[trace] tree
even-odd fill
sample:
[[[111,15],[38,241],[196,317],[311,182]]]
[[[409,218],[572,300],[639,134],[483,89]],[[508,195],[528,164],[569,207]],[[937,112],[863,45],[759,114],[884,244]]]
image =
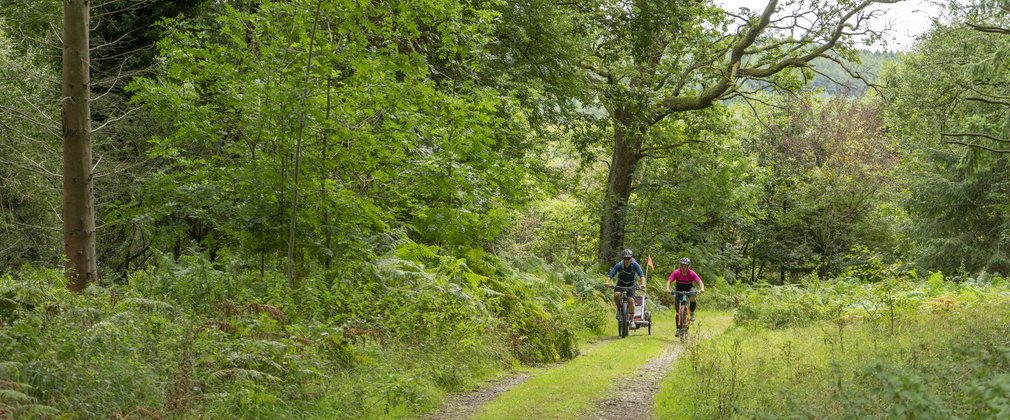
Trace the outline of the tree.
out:
[[[192,249],[214,259],[223,254],[247,264],[256,258],[264,271],[293,247],[294,277],[335,260],[361,260],[394,229],[407,232],[413,239],[450,248],[489,248],[511,219],[512,212],[537,189],[527,168],[543,160],[530,158],[539,148],[531,139],[526,110],[509,94],[485,85],[482,77],[491,33],[495,28],[494,11],[461,0],[420,7],[417,3],[323,2],[265,2],[249,8],[225,7],[213,23],[171,22],[169,36],[160,44],[165,61],[157,77],[140,78],[131,86],[138,102],[163,124],[151,139],[151,161],[162,169],[147,177],[135,199],[116,214],[117,220],[135,222],[152,232],[151,245],[178,255]],[[298,210],[291,219],[295,174],[299,187]],[[314,43],[310,31],[319,6],[319,19]],[[308,67],[308,45],[314,53]],[[299,130],[304,141],[298,154]],[[299,112],[304,112],[304,127],[299,123]]]
[[[63,109],[63,203],[64,247],[68,260],[67,271],[71,290],[82,291],[89,283],[98,280],[95,239],[96,231],[93,185],[91,137],[90,93],[89,0],[64,0],[63,93],[61,99]]]
[[[786,272],[799,273],[816,270],[821,277],[827,277],[842,268],[843,260],[855,244],[889,253],[889,224],[884,222],[887,213],[880,211],[892,184],[891,170],[896,163],[896,154],[883,134],[881,102],[874,98],[849,99],[843,96],[821,101],[809,98],[794,98],[788,103],[783,120],[771,124],[768,131],[754,146],[771,175],[766,182],[766,191],[761,202],[763,216],[758,228],[754,259],[771,263],[778,268],[780,281],[785,281]]]
[[[955,78],[956,95],[952,101],[947,122],[940,133],[947,143],[998,153],[1010,153],[1010,108],[1010,57],[1005,49],[990,49],[985,55],[950,69],[963,72],[962,77]],[[963,11],[955,9],[955,15],[961,14],[966,26],[978,33],[971,37],[986,42],[1005,44],[1005,38],[1010,38],[1010,4],[1003,2],[983,1]],[[974,114],[978,118],[958,118],[966,114]]]
[[[889,131],[902,147],[904,178],[908,180],[908,194],[904,204],[910,216],[903,241],[921,268],[952,273],[960,271],[975,272],[982,270],[1004,273],[1010,271],[1010,259],[1005,252],[1010,246],[1010,218],[1006,209],[1010,206],[1010,186],[1005,181],[1010,174],[1010,157],[1003,151],[1008,148],[999,140],[1007,137],[1006,127],[1010,107],[998,103],[1010,96],[1010,74],[1007,70],[1006,52],[1010,50],[1010,37],[990,31],[974,29],[967,24],[994,28],[1006,24],[1007,14],[970,13],[958,16],[948,24],[936,24],[923,38],[915,50],[906,56],[887,79],[888,92],[887,123]],[[983,25],[978,19],[983,18],[990,22]]]
[[[648,0],[620,1],[578,2],[577,11],[592,29],[586,30],[589,53],[578,62],[604,111],[611,135],[609,172],[600,224],[600,238],[597,257],[601,263],[609,260],[624,243],[627,207],[632,193],[636,171],[641,160],[654,154],[684,146],[685,142],[672,142],[651,132],[654,126],[663,120],[684,118],[684,113],[706,109],[724,100],[753,97],[755,91],[775,88],[792,89],[798,84],[788,78],[790,69],[810,69],[811,60],[824,57],[841,62],[840,56],[850,55],[855,35],[864,35],[872,39],[880,35],[864,26],[877,13],[868,9],[874,3],[894,3],[899,0],[829,2],[825,1],[799,2],[796,9],[788,10],[772,0],[758,13],[743,8],[739,13],[726,13],[714,6],[693,0]]]

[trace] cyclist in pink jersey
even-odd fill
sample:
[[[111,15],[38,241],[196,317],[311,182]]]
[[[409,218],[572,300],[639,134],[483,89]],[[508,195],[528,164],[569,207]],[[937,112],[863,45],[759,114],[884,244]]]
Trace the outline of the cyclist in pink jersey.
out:
[[[675,290],[683,292],[692,290],[697,283],[699,289],[699,293],[704,293],[705,289],[704,285],[697,273],[690,269],[691,262],[689,258],[682,258],[679,262],[679,268],[673,271],[666,282],[666,292],[670,294],[670,284],[675,282]],[[691,321],[695,321],[696,300],[696,296],[691,296],[690,301]],[[674,308],[679,312],[679,304]]]

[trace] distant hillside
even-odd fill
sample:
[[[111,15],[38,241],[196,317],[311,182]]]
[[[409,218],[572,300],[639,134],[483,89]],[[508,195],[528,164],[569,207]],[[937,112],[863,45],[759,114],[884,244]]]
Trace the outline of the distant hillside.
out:
[[[860,95],[866,91],[867,87],[865,83],[854,78],[841,66],[833,61],[825,59],[816,59],[811,64],[824,75],[818,74],[809,85],[809,89],[822,89],[829,94],[838,95],[847,93],[851,95]],[[899,61],[900,55],[896,52],[883,52],[861,51],[857,54],[861,63],[850,63],[847,67],[865,77],[871,82],[877,82],[885,63]]]

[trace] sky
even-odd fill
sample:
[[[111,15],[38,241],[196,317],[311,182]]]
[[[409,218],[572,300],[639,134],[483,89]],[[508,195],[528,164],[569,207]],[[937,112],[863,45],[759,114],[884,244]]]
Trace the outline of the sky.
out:
[[[872,8],[883,10],[884,14],[874,24],[874,28],[880,28],[890,24],[891,32],[886,44],[880,43],[867,47],[873,50],[907,51],[914,45],[915,37],[929,30],[931,18],[939,16],[939,10],[937,6],[931,4],[926,0],[906,0],[896,4],[876,5]],[[768,3],[764,0],[716,0],[724,9],[735,10],[741,7],[746,7],[757,10],[762,9]]]

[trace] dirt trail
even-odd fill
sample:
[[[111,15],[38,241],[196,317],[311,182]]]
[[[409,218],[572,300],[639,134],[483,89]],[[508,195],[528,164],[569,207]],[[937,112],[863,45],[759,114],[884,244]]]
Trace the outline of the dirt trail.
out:
[[[652,404],[662,381],[670,372],[675,361],[685,351],[686,345],[677,340],[666,347],[661,355],[652,359],[629,375],[625,375],[609,393],[607,398],[596,401],[589,413],[577,416],[581,418],[604,419],[629,418],[652,418]],[[474,415],[479,409],[499,396],[532,377],[536,372],[524,372],[511,375],[489,383],[475,390],[453,396],[447,404],[438,411],[427,416],[428,419],[466,419]],[[586,355],[594,348],[612,341],[616,337],[606,337],[594,342],[584,350]],[[719,333],[708,328],[699,328],[699,339],[706,339]]]
[[[481,407],[494,399],[499,395],[505,392],[528,379],[532,374],[528,372],[524,372],[511,375],[492,382],[472,391],[456,395],[444,406],[437,412],[432,414],[427,418],[434,419],[465,419],[469,417]]]
[[[659,390],[661,382],[671,371],[674,363],[677,359],[686,349],[686,345],[679,341],[666,348],[662,355],[652,359],[639,369],[633,372],[631,376],[625,376],[623,380],[608,393],[609,397],[595,402],[596,410],[585,417],[595,419],[653,419],[653,401]],[[706,339],[719,333],[710,329],[699,329],[700,334],[697,339]]]
[[[633,376],[624,376],[617,386],[607,395],[611,396],[596,402],[596,411],[585,417],[595,419],[626,419],[630,418],[641,419],[652,418],[652,405],[654,397],[658,392],[661,381],[669,374],[672,366],[684,349],[683,344],[676,344],[667,348],[661,356],[652,359],[645,365],[630,374]]]
[[[535,372],[521,372],[512,374],[500,379],[484,384],[480,388],[451,396],[449,400],[440,410],[425,417],[433,420],[454,419],[467,419],[474,415],[480,408],[517,385],[521,384],[531,377]],[[603,337],[589,342],[588,346],[582,350],[582,354],[586,354],[596,347],[615,340],[615,337]],[[566,362],[560,362],[553,365],[559,366]]]

